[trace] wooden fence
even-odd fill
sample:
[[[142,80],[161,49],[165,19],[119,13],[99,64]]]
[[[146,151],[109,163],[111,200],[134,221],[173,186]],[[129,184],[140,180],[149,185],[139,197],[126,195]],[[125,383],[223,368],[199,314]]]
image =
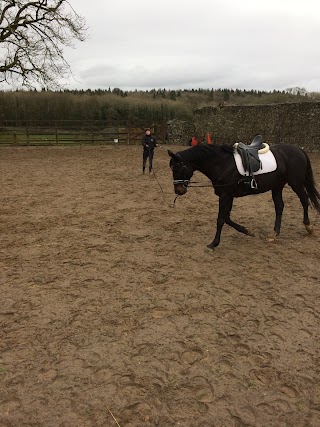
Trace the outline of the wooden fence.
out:
[[[140,127],[102,127],[93,126],[83,127],[77,130],[77,126],[69,127],[65,125],[60,127],[55,126],[51,127],[31,127],[27,126],[21,127],[0,127],[0,146],[11,145],[17,146],[28,145],[60,145],[83,144],[94,144],[98,145],[109,144],[140,144],[144,133],[144,128]],[[166,125],[153,125],[153,131],[158,141],[163,143],[166,138]]]

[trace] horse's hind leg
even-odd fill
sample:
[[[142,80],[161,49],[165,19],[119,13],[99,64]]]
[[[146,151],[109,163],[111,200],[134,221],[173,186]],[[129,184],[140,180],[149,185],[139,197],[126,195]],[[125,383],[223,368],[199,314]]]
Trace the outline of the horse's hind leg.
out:
[[[304,188],[303,187],[299,187],[291,186],[292,190],[296,193],[299,198],[303,208],[303,224],[304,224],[307,231],[311,234],[313,233],[313,228],[310,224],[309,216],[308,214],[309,202],[307,194]]]

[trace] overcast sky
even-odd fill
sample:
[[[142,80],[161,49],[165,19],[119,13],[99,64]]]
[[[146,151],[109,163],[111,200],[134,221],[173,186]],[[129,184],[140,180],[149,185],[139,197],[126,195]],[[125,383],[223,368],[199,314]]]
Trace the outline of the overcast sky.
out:
[[[172,89],[197,88],[229,88],[271,90],[299,86],[311,91],[320,91],[320,0],[314,0],[165,0],[158,1],[135,0],[69,0],[75,10],[87,19],[88,39],[82,43],[77,43],[74,50],[64,52],[77,81],[69,81],[68,88],[120,88],[125,90],[161,88]]]

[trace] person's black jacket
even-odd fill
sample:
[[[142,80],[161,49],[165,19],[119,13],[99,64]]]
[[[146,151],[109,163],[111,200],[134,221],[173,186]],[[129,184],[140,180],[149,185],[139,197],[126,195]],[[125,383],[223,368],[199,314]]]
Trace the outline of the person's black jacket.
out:
[[[153,151],[156,145],[156,140],[154,136],[152,135],[144,135],[142,142],[142,144],[144,148],[144,150],[151,151]],[[148,144],[148,148],[147,146]]]

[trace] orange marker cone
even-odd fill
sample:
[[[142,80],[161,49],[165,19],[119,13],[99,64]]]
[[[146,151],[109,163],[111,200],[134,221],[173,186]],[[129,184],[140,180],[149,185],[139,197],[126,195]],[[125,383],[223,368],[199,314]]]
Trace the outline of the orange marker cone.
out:
[[[198,145],[198,141],[197,141],[196,137],[192,137],[192,140],[191,145],[194,146]]]

